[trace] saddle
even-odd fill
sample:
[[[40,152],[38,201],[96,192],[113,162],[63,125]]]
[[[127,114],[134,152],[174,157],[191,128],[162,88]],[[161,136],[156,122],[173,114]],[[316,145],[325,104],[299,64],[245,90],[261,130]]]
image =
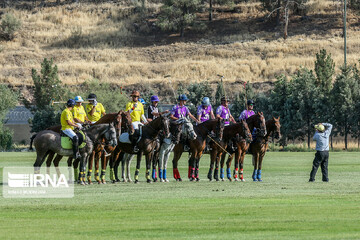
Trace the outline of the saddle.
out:
[[[65,134],[61,131],[60,132],[61,142],[61,146],[63,149],[67,149],[71,150],[72,148],[72,140]],[[79,130],[76,134],[79,140],[79,149],[85,147],[86,145],[86,143],[85,138],[86,140],[85,133],[83,131]]]

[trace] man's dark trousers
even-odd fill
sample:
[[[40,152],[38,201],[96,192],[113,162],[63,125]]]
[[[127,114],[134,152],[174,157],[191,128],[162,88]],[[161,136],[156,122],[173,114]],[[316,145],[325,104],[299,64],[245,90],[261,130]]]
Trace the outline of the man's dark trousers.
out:
[[[310,174],[310,178],[309,181],[315,181],[315,176],[320,164],[321,164],[322,177],[322,181],[326,181],[326,183],[329,179],[328,178],[328,165],[329,151],[317,151],[314,158],[312,170]]]

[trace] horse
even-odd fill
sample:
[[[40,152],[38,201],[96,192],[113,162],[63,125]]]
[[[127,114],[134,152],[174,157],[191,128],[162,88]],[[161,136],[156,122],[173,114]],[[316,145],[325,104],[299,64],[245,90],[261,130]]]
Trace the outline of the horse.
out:
[[[243,139],[247,142],[251,142],[252,138],[251,133],[246,122],[247,121],[242,120],[239,122],[225,127],[223,133],[223,137],[221,141],[220,142],[216,142],[212,141],[209,143],[210,147],[210,160],[211,158],[209,171],[207,176],[210,181],[212,181],[212,175],[214,169],[214,173],[213,175],[215,180],[219,181],[218,171],[219,167],[219,163],[222,155],[223,154],[225,149],[229,142],[231,140],[236,137]],[[222,181],[224,177],[224,175],[223,168],[222,168],[220,173],[221,177]],[[216,160],[216,164],[215,169],[214,168],[214,164]]]
[[[92,172],[93,161],[95,157],[95,180],[99,183],[105,184],[106,182],[105,178],[107,163],[115,149],[116,148],[112,146],[104,145],[104,140],[102,139],[97,145],[90,158],[88,168],[87,179],[89,184],[92,184],[91,178]],[[134,130],[129,112],[120,111],[117,113],[110,113],[105,115],[97,121],[94,125],[112,122],[115,124],[117,137],[119,137],[124,129],[124,132],[128,130],[130,135],[134,134]],[[101,158],[101,174],[99,178],[99,161]],[[111,171],[111,175],[113,174]]]
[[[254,168],[252,177],[254,182],[255,181],[262,181],[261,174],[262,162],[266,152],[268,146],[269,136],[273,133],[274,133],[274,137],[275,139],[279,139],[281,137],[280,128],[281,127],[280,122],[280,117],[277,118],[273,117],[273,118],[267,121],[266,120],[266,125],[267,133],[265,137],[256,137],[256,140],[250,144],[250,151],[252,154],[252,160]]]
[[[192,123],[186,118],[181,118],[175,121],[170,121],[170,137],[166,138],[162,137],[158,143],[154,153],[153,160],[153,168],[152,177],[154,182],[158,181],[157,180],[156,173],[156,165],[159,164],[159,177],[161,182],[170,182],[167,178],[167,164],[170,154],[173,149],[180,141],[181,134],[182,134],[192,140],[196,139],[197,136],[194,130]]]
[[[189,164],[188,177],[191,181],[195,181],[193,180],[199,181],[199,162],[206,145],[206,139],[211,132],[213,132],[216,134],[216,138],[220,141],[222,137],[224,126],[224,120],[219,118],[218,119],[214,119],[206,121],[198,125],[194,126],[194,128],[197,138],[193,140],[186,140],[190,147],[190,151],[189,152],[191,155],[189,160]],[[172,163],[173,163],[173,175],[176,181],[182,181],[180,174],[177,167],[179,159],[184,151],[184,143],[180,142],[179,144],[175,145],[174,150],[174,155]]]
[[[243,166],[245,155],[249,147],[250,143],[245,141],[245,139],[235,139],[233,143],[237,146],[235,150],[228,146],[227,149],[230,154],[226,163],[227,167],[227,178],[232,182],[230,168],[233,157],[235,156],[234,180],[238,182],[239,168],[240,164],[240,180],[245,181],[243,174]],[[256,132],[257,136],[264,136],[267,134],[266,129],[265,119],[263,113],[260,112],[248,118],[246,121],[251,132],[256,128]],[[225,155],[222,155],[221,162],[221,172],[224,172],[224,168],[223,170],[225,159]],[[221,175],[221,179],[224,180],[223,175]]]
[[[140,151],[134,152],[133,144],[127,143],[119,142],[118,146],[115,150],[115,155],[119,156],[118,159],[113,158],[110,162],[110,167],[114,168],[115,163],[120,161],[121,154],[119,157],[120,151],[128,154],[137,154],[137,162],[135,174],[135,183],[138,183],[138,177],[140,169],[140,166],[142,155],[145,155],[146,161],[146,178],[148,183],[151,182],[150,178],[150,174],[151,162],[154,149],[156,146],[156,140],[160,132],[163,131],[166,138],[168,138],[170,134],[169,127],[169,120],[165,115],[161,115],[157,118],[145,125],[140,127],[139,131],[142,132],[139,139],[137,145]]]
[[[85,186],[85,180],[86,162],[89,156],[93,150],[95,142],[100,138],[105,138],[107,143],[108,144],[114,146],[117,144],[116,131],[112,124],[102,124],[93,126],[86,130],[84,130],[86,146],[80,149],[79,150],[81,156],[80,159],[80,183]],[[73,152],[72,149],[63,149],[61,146],[61,141],[60,134],[50,130],[45,130],[38,133],[34,139],[34,145],[36,148],[37,156],[34,166],[35,173],[38,173],[40,168],[46,157],[51,151],[59,155],[64,156],[73,156]]]

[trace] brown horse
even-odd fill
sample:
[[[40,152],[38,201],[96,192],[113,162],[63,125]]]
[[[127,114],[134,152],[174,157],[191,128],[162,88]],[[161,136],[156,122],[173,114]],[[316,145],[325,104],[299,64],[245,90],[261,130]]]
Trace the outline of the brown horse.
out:
[[[135,183],[139,182],[138,181],[138,177],[140,169],[140,165],[142,156],[145,155],[146,161],[146,178],[148,183],[152,182],[151,181],[150,176],[151,162],[158,135],[162,130],[165,137],[169,137],[170,133],[169,128],[169,119],[161,114],[160,116],[146,125],[141,127],[142,134],[141,134],[139,142],[137,144],[139,151],[134,153],[134,147],[132,144],[119,142],[117,147],[114,152],[114,156],[118,156],[119,158],[112,158],[110,162],[110,167],[113,169],[116,163],[120,161],[120,157],[121,157],[120,153],[123,152],[130,154],[137,154],[137,162],[135,174]],[[111,180],[115,181],[115,175]]]
[[[273,132],[274,134],[274,138],[278,139],[281,137],[280,128],[281,127],[280,122],[280,117],[276,118],[273,117],[271,120],[266,121],[266,125],[267,133],[265,137],[260,137],[262,136],[256,137],[256,138],[250,145],[250,152],[252,153],[253,157],[253,163],[254,167],[253,176],[252,174],[253,181],[262,181],[261,174],[262,162],[266,152],[268,145],[269,139],[269,135],[270,137]]]
[[[212,178],[212,174],[213,170],[214,170],[214,180],[219,181],[218,171],[219,167],[219,163],[222,155],[223,154],[225,149],[229,142],[231,140],[236,137],[240,137],[238,138],[243,139],[247,142],[249,143],[253,140],[252,139],[251,133],[246,122],[246,121],[243,120],[238,123],[227,126],[224,128],[223,137],[221,141],[216,143],[213,141],[210,142],[210,157],[211,161],[210,162],[210,166],[208,174],[208,178],[211,182]],[[220,173],[222,179],[224,178],[224,174],[223,167]],[[216,160],[216,164],[215,169],[214,168],[214,164]]]
[[[248,150],[250,143],[246,142],[245,139],[235,139],[234,143],[237,149],[234,150],[228,146],[227,149],[231,154],[228,158],[227,163],[226,161],[227,167],[227,178],[232,182],[230,168],[233,157],[235,156],[234,180],[238,182],[239,166],[240,164],[240,180],[245,181],[243,174],[243,165],[246,152]],[[263,137],[267,134],[266,129],[265,119],[263,113],[258,113],[246,119],[246,121],[251,132],[253,132],[255,127],[258,136],[263,136]],[[224,172],[223,168],[225,159],[225,155],[222,155],[221,164],[221,172]]]
[[[116,131],[116,135],[118,136],[122,133],[120,131],[129,130],[132,135],[134,131],[131,121],[130,113],[122,111],[117,112],[119,113],[110,113],[104,116],[95,123],[94,125],[109,123],[113,123]],[[100,183],[99,172],[99,159],[102,155],[103,150],[105,146],[107,152],[111,152],[114,147],[106,145],[104,138],[96,140],[94,148],[89,159],[89,169],[91,169],[93,164],[92,163],[95,155],[96,161],[96,170],[95,177],[99,184]],[[63,156],[57,154],[54,160],[55,152],[50,152],[47,159],[46,164],[48,168],[51,166],[51,162],[53,161],[55,167],[59,167],[59,163]],[[75,180],[79,179],[78,178],[79,173],[78,168],[79,164],[79,160],[73,161],[72,155],[67,159],[68,168],[71,168],[73,165]],[[52,131],[60,133],[61,125],[56,125],[58,126],[49,127],[48,130],[52,130]],[[88,173],[88,181],[91,185],[91,175],[92,169]],[[105,159],[102,159],[102,166],[106,167],[105,163]],[[105,173],[102,170],[103,175],[102,179],[104,179]],[[35,135],[30,139],[33,140],[36,135]],[[32,140],[29,146],[31,147]]]
[[[189,161],[189,166],[188,177],[191,181],[195,181],[193,180],[199,181],[199,162],[205,148],[206,144],[206,139],[213,131],[216,135],[217,141],[221,141],[223,133],[224,127],[224,119],[212,119],[214,120],[209,120],[202,123],[193,127],[197,136],[196,140],[187,140],[187,144],[189,145],[190,149],[189,153],[191,154]],[[181,142],[174,147],[173,168],[173,175],[176,181],[182,181],[180,174],[177,167],[179,159],[184,151],[184,144]]]
[[[106,182],[105,177],[107,164],[111,156],[108,156],[114,152],[115,147],[106,145],[104,145],[104,138],[97,143],[95,149],[90,157],[88,167],[87,179],[89,184],[92,184],[91,177],[92,173],[93,161],[95,158],[95,179],[99,184],[101,183],[105,184]],[[112,122],[114,123],[116,129],[117,137],[121,135],[122,131],[129,131],[130,136],[134,133],[134,129],[132,125],[132,121],[129,112],[120,111],[117,113],[110,113],[105,115],[97,121],[94,125]],[[101,158],[101,174],[99,178],[99,161]],[[107,157],[106,153],[109,154]]]

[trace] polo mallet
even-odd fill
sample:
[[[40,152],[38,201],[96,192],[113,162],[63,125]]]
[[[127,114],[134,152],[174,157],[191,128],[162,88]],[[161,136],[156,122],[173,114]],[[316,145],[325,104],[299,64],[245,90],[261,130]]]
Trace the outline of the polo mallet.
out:
[[[68,102],[66,101],[57,101],[51,100],[50,103],[51,107],[52,106],[55,104],[64,104]],[[91,102],[87,101],[83,101],[82,103],[90,104],[89,103]]]
[[[211,140],[217,145],[226,153],[230,156],[228,157],[231,157],[231,154],[227,151],[225,150],[227,149],[225,149],[216,141],[211,137],[208,135],[206,136],[209,137],[210,141]]]

